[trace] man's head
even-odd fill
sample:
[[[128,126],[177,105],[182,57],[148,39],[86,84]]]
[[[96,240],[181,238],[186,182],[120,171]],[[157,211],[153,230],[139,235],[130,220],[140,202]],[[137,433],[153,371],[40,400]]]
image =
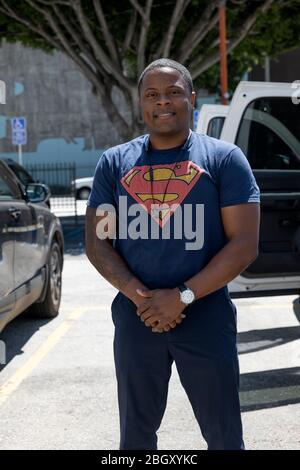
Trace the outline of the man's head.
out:
[[[152,139],[163,140],[166,144],[176,142],[176,138],[180,140],[180,136],[185,136],[188,131],[190,123],[191,115],[195,100],[195,94],[191,76],[188,70],[181,64],[170,59],[159,59],[148,65],[142,73],[138,82],[139,98],[144,120],[150,132]]]

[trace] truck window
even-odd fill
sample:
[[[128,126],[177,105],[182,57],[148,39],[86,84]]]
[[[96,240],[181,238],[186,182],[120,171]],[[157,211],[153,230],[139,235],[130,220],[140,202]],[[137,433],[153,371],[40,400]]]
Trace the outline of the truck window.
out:
[[[291,99],[287,97],[270,97],[268,98],[259,98],[250,103],[244,113],[237,135],[236,143],[243,151],[247,157],[252,168],[259,169],[300,170],[300,107],[292,103]]]
[[[210,120],[208,126],[207,131],[207,135],[211,137],[218,138],[220,138],[221,133],[225,119],[225,117],[221,116],[217,117],[215,117]]]
[[[25,187],[26,185],[34,182],[33,178],[31,176],[23,167],[18,165],[14,163],[9,163],[8,165],[18,178]]]

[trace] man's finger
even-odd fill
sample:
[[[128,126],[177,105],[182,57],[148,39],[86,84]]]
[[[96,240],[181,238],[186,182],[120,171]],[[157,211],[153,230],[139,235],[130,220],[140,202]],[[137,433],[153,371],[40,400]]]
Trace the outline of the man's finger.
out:
[[[154,328],[152,324],[153,329],[152,327],[152,332],[155,332],[160,333],[164,332],[164,329],[160,327],[159,322],[158,320],[156,323],[156,327],[155,325]]]
[[[159,325],[159,323],[156,325],[152,331],[157,332],[169,331],[171,328],[175,328],[177,325],[181,323],[186,316],[187,315],[182,314],[181,313],[179,317],[178,317],[170,323],[163,326]],[[153,327],[153,323],[149,326]]]
[[[150,306],[149,302],[145,301],[147,302],[144,302],[140,305],[139,306],[137,309],[137,315],[139,316],[144,312],[150,308]]]
[[[183,320],[184,317],[180,316],[176,318],[175,321],[177,324],[180,324]]]
[[[150,290],[142,289],[138,289],[140,288],[136,289],[136,291],[140,296],[144,297],[148,297],[148,298],[152,297],[153,294],[152,293]]]
[[[148,326],[148,327],[153,325],[153,323],[157,322],[158,324],[158,320],[157,316],[153,316],[153,315],[151,316],[147,319],[145,321],[145,325]]]
[[[144,322],[151,317],[155,317],[152,319],[152,323],[154,321],[158,321],[159,319],[156,312],[150,307],[145,311],[140,316],[141,321],[145,321]]]

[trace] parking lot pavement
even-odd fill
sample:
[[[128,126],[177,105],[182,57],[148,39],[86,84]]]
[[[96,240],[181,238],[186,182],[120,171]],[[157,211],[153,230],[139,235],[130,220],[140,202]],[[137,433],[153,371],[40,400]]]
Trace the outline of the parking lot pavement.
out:
[[[118,449],[119,425],[116,384],[113,357],[113,325],[110,312],[110,304],[116,292],[96,271],[89,263],[84,254],[66,255],[63,282],[63,296],[60,315],[52,321],[35,321],[24,318],[17,319],[4,330],[0,339],[7,344],[7,364],[2,369],[0,376],[0,449]],[[299,425],[300,407],[300,313],[299,298],[294,296],[234,300],[238,308],[239,351],[241,375],[241,399],[245,441],[248,449],[300,449]],[[158,436],[160,449],[206,449],[206,444],[201,436],[190,405],[178,377],[174,364],[170,382],[168,404]]]

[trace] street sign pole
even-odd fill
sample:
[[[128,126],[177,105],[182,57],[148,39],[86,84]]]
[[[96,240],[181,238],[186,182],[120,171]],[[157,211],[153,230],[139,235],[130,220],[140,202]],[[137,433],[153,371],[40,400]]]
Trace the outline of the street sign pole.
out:
[[[22,145],[20,144],[18,144],[18,161],[21,166],[22,164]]]
[[[22,164],[22,146],[27,144],[27,122],[25,117],[13,117],[11,121],[12,125],[12,143],[18,147],[18,161],[21,166]]]

